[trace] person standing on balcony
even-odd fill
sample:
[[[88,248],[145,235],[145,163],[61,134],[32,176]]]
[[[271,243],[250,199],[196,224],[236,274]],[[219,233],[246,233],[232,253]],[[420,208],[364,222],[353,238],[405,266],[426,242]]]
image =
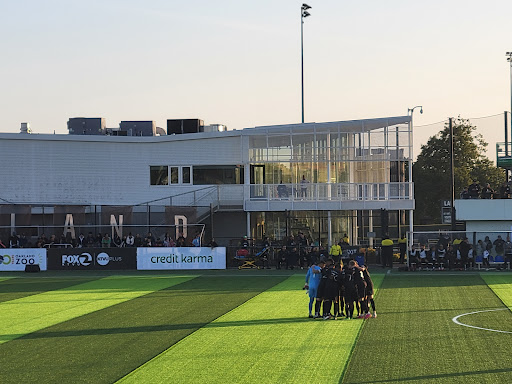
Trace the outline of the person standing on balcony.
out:
[[[480,194],[481,188],[479,184],[475,178],[473,181],[473,182],[468,188],[469,195],[470,199],[478,199]]]
[[[306,199],[307,197],[307,186],[309,182],[305,177],[303,174],[302,179],[300,182],[301,188],[301,200]]]

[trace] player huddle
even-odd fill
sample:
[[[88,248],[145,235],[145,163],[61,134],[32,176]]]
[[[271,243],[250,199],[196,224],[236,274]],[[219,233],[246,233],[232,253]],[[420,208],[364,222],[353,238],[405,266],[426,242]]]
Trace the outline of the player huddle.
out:
[[[309,268],[306,277],[306,283],[304,288],[308,289],[309,299],[309,318],[337,319],[344,316],[348,319],[353,318],[355,309],[358,312],[357,317],[367,319],[372,317],[369,306],[371,305],[373,312],[373,317],[377,316],[375,309],[375,304],[373,298],[373,283],[366,267],[358,265],[357,261],[351,260],[345,269],[342,263],[336,265],[332,259],[319,262],[318,265],[314,264]],[[313,316],[313,302],[315,311]],[[333,307],[334,314],[330,313]],[[322,315],[319,314],[322,308]]]

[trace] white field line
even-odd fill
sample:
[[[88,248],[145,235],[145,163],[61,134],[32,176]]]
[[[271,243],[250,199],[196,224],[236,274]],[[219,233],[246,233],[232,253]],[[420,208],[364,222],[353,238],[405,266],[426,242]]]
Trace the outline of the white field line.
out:
[[[500,308],[498,309],[493,309],[487,310],[477,311],[466,313],[453,317],[452,320],[455,324],[471,328],[488,331],[502,333],[512,334],[512,332],[510,331],[506,331],[487,328],[479,327],[462,323],[458,319],[464,316],[480,313],[496,311],[504,310],[508,310],[510,308]]]

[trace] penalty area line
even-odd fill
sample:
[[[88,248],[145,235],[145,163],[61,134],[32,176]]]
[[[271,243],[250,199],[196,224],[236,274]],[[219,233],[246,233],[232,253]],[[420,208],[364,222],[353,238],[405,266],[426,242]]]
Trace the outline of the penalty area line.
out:
[[[510,308],[497,308],[499,309],[494,309],[478,311],[471,312],[458,315],[452,318],[452,320],[455,324],[471,328],[488,331],[502,333],[512,334],[512,332],[510,331],[496,330],[497,329],[486,328],[470,325],[460,322],[458,319],[464,316],[476,314],[481,313],[497,311],[503,310],[507,310]]]

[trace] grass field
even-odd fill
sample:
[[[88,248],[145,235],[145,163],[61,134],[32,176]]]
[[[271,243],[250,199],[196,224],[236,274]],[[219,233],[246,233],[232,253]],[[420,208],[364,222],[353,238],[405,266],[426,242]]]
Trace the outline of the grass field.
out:
[[[508,273],[410,273],[372,274],[375,283],[378,318],[365,320],[313,320],[307,318],[307,296],[303,290],[304,274],[279,271],[211,271],[207,272],[107,274],[65,273],[48,272],[33,276],[14,274],[0,276],[0,383],[7,383],[270,383],[508,383],[512,381],[512,274]]]

